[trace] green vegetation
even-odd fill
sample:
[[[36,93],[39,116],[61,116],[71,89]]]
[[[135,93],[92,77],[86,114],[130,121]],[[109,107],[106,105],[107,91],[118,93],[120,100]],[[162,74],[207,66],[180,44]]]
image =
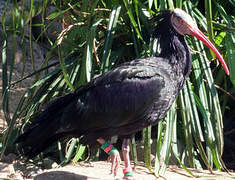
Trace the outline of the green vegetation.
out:
[[[94,76],[105,72],[117,64],[139,58],[152,56],[157,54],[157,44],[151,40],[151,27],[150,18],[154,16],[159,10],[181,8],[190,14],[195,20],[200,28],[218,48],[228,63],[231,75],[227,78],[221,66],[216,66],[215,55],[208,50],[202,43],[191,37],[186,37],[192,51],[193,63],[193,70],[184,88],[165,119],[155,127],[143,129],[143,139],[145,147],[145,161],[146,167],[151,168],[150,151],[151,132],[156,132],[155,138],[157,143],[153,145],[157,151],[153,172],[157,175],[163,175],[171,157],[175,156],[179,165],[188,171],[186,167],[226,170],[222,157],[224,149],[224,125],[234,124],[235,112],[230,111],[234,106],[234,99],[232,95],[235,91],[234,87],[235,83],[235,46],[234,11],[234,1],[213,0],[195,1],[183,0],[98,0],[89,1],[85,0],[76,1],[70,0],[62,1],[58,0],[48,1],[28,1],[22,0],[21,5],[14,0],[11,11],[5,11],[1,18],[1,26],[0,35],[3,48],[1,52],[2,62],[2,84],[3,108],[8,126],[0,138],[0,145],[1,154],[12,152],[17,153],[13,140],[31,122],[42,106],[56,97],[73,90],[90,80]],[[86,147],[81,146],[78,139],[72,139],[67,147],[69,139],[65,139],[51,148],[57,151],[50,158],[63,165],[71,161],[75,162],[87,159]],[[32,65],[34,70],[31,74],[26,76],[23,67],[21,79],[16,82],[11,81],[14,70],[17,37],[20,37],[23,52],[26,53],[25,43],[29,42]],[[20,83],[30,77],[34,77],[35,81],[21,98],[17,108],[11,117],[9,113],[9,103],[10,91],[13,86]],[[34,43],[45,46],[48,51],[40,69],[35,68],[35,60],[33,48]],[[49,31],[56,23],[62,26],[51,37]],[[137,164],[136,147],[134,143],[136,139],[132,138],[132,149],[134,160]],[[234,130],[226,140],[231,146],[234,153],[235,147],[231,143],[234,139]],[[9,37],[12,37],[11,42],[10,56],[7,48]],[[93,159],[97,158],[97,152],[93,152],[89,158]],[[54,7],[52,13],[48,10],[50,6]],[[25,65],[24,55],[22,59]],[[57,58],[57,62],[51,61]],[[39,20],[35,22],[36,16]],[[29,27],[27,32],[25,27]]]

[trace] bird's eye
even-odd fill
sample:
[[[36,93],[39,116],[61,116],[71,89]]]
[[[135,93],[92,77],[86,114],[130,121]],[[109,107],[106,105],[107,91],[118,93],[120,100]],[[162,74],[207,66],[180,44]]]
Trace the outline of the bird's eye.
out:
[[[183,19],[181,17],[177,16],[176,17],[176,21],[177,19],[178,23],[183,23]]]
[[[184,23],[184,20],[183,19],[179,19],[179,23],[182,24]]]
[[[182,18],[178,16],[174,16],[174,21],[178,23],[176,24],[182,24],[183,23],[183,19]]]
[[[182,18],[178,16],[175,16],[176,20],[178,21],[182,20]]]

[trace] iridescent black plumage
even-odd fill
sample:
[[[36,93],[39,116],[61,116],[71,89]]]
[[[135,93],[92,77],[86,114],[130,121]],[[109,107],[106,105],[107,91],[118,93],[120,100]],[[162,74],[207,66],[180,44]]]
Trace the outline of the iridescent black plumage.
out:
[[[74,92],[59,98],[51,103],[38,117],[35,124],[16,140],[17,143],[21,142],[23,146],[25,154],[32,157],[38,154],[59,138],[70,135],[70,136],[81,137],[81,143],[86,144],[94,144],[97,138],[107,138],[115,135],[124,136],[129,136],[149,125],[155,124],[164,117],[175,99],[180,89],[182,88],[191,68],[191,56],[187,45],[183,36],[177,33],[172,26],[170,20],[172,11],[164,11],[157,16],[155,20],[157,24],[153,33],[153,38],[157,38],[160,43],[161,52],[159,57],[154,57],[139,59],[123,64],[116,68],[94,79]]]

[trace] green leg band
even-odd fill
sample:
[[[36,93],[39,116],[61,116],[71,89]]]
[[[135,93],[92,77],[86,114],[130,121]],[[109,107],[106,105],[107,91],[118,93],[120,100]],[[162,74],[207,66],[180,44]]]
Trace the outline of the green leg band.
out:
[[[111,151],[110,149],[110,152],[107,154],[112,155],[113,155],[116,150],[117,152],[117,150],[114,146]]]
[[[133,176],[134,175],[133,172],[127,172],[129,173],[125,173],[124,176]]]

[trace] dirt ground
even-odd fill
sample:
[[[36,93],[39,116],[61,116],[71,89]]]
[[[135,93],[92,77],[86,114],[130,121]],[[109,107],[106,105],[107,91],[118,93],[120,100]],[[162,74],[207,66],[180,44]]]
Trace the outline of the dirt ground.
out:
[[[122,172],[123,164],[119,170],[117,176],[110,175],[110,163],[103,161],[99,161],[99,162],[71,164],[61,168],[57,168],[48,170],[44,170],[38,169],[34,167],[30,167],[30,166],[26,168],[24,164],[17,162],[9,164],[5,163],[0,163],[0,179],[8,178],[22,180],[20,179],[24,179],[31,180],[29,179],[40,180],[112,180],[110,179],[117,180],[121,180],[123,175]],[[136,180],[156,180],[154,179],[163,180],[187,180],[191,179],[206,180],[230,180],[235,179],[235,174],[224,173],[216,171],[212,175],[209,171],[203,170],[192,170],[195,177],[191,176],[184,170],[180,168],[173,166],[169,166],[164,176],[160,177],[157,177],[149,173],[147,169],[141,166],[137,166],[135,171],[134,178]]]

